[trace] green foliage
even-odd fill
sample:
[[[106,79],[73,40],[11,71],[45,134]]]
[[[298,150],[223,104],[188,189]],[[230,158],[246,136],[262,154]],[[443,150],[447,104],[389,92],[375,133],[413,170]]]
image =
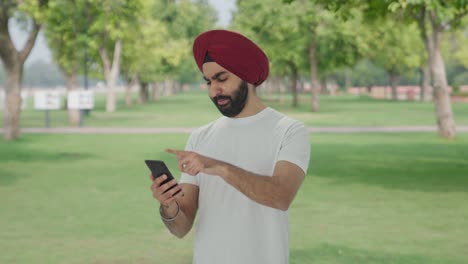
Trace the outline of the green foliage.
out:
[[[269,0],[267,1],[240,1],[237,7],[237,11],[234,15],[232,28],[241,32],[256,42],[266,53],[270,61],[271,73],[277,75],[286,75],[290,70],[291,64],[303,71],[307,64],[307,56],[303,56],[307,53],[307,37],[300,32],[298,20],[295,11],[295,7],[282,4],[280,0]]]
[[[322,21],[317,29],[317,34],[316,38],[318,45],[317,55],[319,59],[319,71],[322,75],[326,75],[337,69],[349,67],[353,66],[361,58],[369,53],[371,49],[369,45],[372,29],[367,29],[363,24],[360,11],[356,9],[349,11],[351,17],[347,20],[343,20],[335,14],[329,16],[329,18]]]
[[[395,75],[400,75],[417,68],[426,60],[426,56],[422,56],[424,49],[416,23],[408,24],[404,24],[389,18],[378,21],[369,28],[369,32],[372,32],[371,43],[371,47],[369,50],[369,56],[376,64],[381,66],[388,72]]]
[[[137,24],[138,13],[142,10],[142,5],[140,0],[131,1],[129,0],[120,0],[116,1],[106,0],[75,0],[71,1],[55,0],[50,0],[50,10],[47,17],[46,37],[51,48],[55,60],[65,72],[69,73],[78,71],[84,60],[84,53],[86,49],[89,56],[88,58],[89,68],[94,76],[102,76],[102,63],[98,53],[99,48],[104,48],[108,50],[108,54],[113,54],[114,44],[119,39],[125,43],[126,36]]]
[[[47,13],[48,5],[49,0],[31,0],[15,1],[7,0],[7,2],[17,2],[17,11],[19,11],[18,16],[19,16],[21,20],[25,21],[26,20],[32,19],[38,23],[39,24],[41,24],[45,22],[47,17]]]
[[[48,43],[53,55],[54,59],[63,71],[69,74],[78,71],[84,60],[84,51],[87,47],[90,40],[88,34],[89,18],[88,16],[89,8],[85,0],[66,1],[52,0],[49,4],[49,11],[46,23],[45,33]]]
[[[365,33],[360,31],[359,23],[360,17],[357,10],[352,10],[354,20],[344,21],[335,16],[332,12],[325,10],[321,5],[315,4],[311,1],[296,1],[290,4],[283,3],[279,0],[271,0],[267,1],[240,1],[234,19],[234,29],[241,31],[258,42],[266,52],[270,59],[273,74],[285,75],[292,62],[304,73],[309,73],[309,46],[315,42],[319,74],[325,75],[341,67],[351,66],[360,58],[367,48]]]
[[[468,85],[468,70],[466,69],[463,70],[465,71],[462,71],[458,74],[454,76],[452,82],[450,83],[454,86],[458,86],[459,87],[461,85]]]
[[[181,79],[186,82],[193,82],[198,69],[196,68],[191,55],[191,44],[194,38],[203,31],[210,29],[214,24],[214,11],[206,2],[202,1],[161,1],[143,1],[143,6],[138,18],[138,26],[132,29],[127,36],[128,43],[124,49],[123,56],[123,70],[128,77],[136,73],[142,82],[151,82],[160,81],[167,78],[174,78]]]
[[[467,70],[468,68],[468,17],[464,22],[465,27],[453,32],[449,35],[450,42],[447,44],[451,46],[450,55],[453,55],[454,60],[459,64],[463,65]]]
[[[161,70],[161,66],[160,62],[166,53],[166,46],[169,35],[166,25],[152,16],[155,6],[154,2],[148,1],[143,2],[143,7],[138,17],[138,25],[128,32],[125,40],[122,56],[122,71],[128,78],[137,73],[141,81],[148,82],[153,81],[153,80]]]
[[[163,76],[171,78],[178,78],[182,72],[186,76],[192,75],[191,83],[195,77],[199,73],[191,55],[191,49],[194,39],[201,33],[208,30],[213,29],[216,18],[214,9],[205,1],[198,1],[182,0],[180,1],[160,1],[159,7],[155,9],[153,15],[157,18],[162,20],[168,28],[169,34],[168,42],[166,48],[167,51],[161,61],[163,69]],[[183,71],[188,69],[191,72],[189,73]],[[183,65],[188,63],[191,67]]]
[[[352,69],[351,74],[351,82],[353,86],[358,86],[362,87],[379,85],[382,86],[387,85],[387,79],[385,70],[377,65],[375,65],[372,61],[368,60],[362,60],[355,65]]]

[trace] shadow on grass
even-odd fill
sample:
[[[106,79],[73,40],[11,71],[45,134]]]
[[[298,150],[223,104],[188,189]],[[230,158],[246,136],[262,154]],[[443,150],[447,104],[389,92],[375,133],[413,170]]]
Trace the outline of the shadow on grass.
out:
[[[314,263],[319,264],[326,263],[361,264],[418,264],[422,263],[429,264],[438,264],[461,263],[459,262],[452,262],[444,260],[435,259],[427,256],[415,255],[404,255],[387,253],[383,252],[362,250],[341,246],[327,244],[323,244],[319,246],[311,249],[291,249],[290,256],[290,264]]]
[[[71,152],[53,152],[39,151],[36,149],[21,148],[13,150],[6,148],[2,148],[0,151],[0,163],[12,162],[23,162],[52,161],[50,162],[59,161],[77,161],[75,160],[94,158],[95,155],[88,153],[82,153],[70,151]]]
[[[14,173],[15,172],[5,170],[0,168],[0,186],[4,186],[13,184],[19,177],[20,176]]]
[[[24,174],[19,175],[16,171],[15,167],[24,167],[33,162],[40,162],[42,166],[47,166],[48,163],[53,163],[67,161],[76,161],[86,159],[96,158],[96,155],[90,153],[86,153],[70,151],[63,151],[53,152],[40,150],[33,148],[27,147],[28,139],[21,139],[16,142],[4,143],[0,148],[0,185],[8,185],[12,184],[21,177],[24,177]],[[32,170],[31,173],[35,173]]]
[[[442,145],[436,144],[375,144],[365,145],[316,143],[312,145],[312,152],[310,166],[310,173],[314,176],[332,179],[334,184],[344,184],[361,183],[379,186],[386,188],[432,192],[468,192],[468,144],[446,144]]]

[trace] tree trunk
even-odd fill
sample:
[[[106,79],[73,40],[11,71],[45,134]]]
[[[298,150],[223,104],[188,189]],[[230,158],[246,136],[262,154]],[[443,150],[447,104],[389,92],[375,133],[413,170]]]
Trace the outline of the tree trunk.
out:
[[[272,93],[275,94],[279,94],[280,89],[280,85],[281,79],[279,76],[275,76],[274,78],[273,76],[272,83]],[[272,97],[272,101],[273,100],[279,101],[279,97],[278,99],[273,99],[273,95]]]
[[[20,134],[20,130],[19,123],[20,119],[22,98],[21,97],[21,89],[22,69],[22,65],[5,66],[7,75],[6,77],[5,94],[4,125],[3,123],[4,133],[4,139],[8,141],[19,138]]]
[[[71,73],[65,72],[66,84],[67,93],[77,89],[78,84],[77,75],[77,71],[72,71]],[[80,125],[80,114],[81,114],[79,109],[68,109],[68,120],[69,126],[76,127]]]
[[[140,84],[139,101],[140,104],[144,104],[148,102],[149,96],[149,84],[146,82],[141,82]]]
[[[433,100],[435,107],[435,111],[437,122],[439,135],[444,138],[451,139],[455,138],[456,134],[456,125],[453,116],[451,102],[447,87],[447,82],[444,62],[441,53],[441,43],[443,35],[444,27],[438,20],[436,12],[428,10],[423,6],[420,11],[420,15],[418,19],[418,24],[420,31],[420,35],[425,45],[427,52],[431,78],[432,78],[433,96]],[[427,30],[426,23],[427,19],[429,19],[431,26],[431,31]],[[430,37],[429,32],[433,32]]]
[[[441,53],[441,43],[443,35],[443,26],[437,24],[436,14],[433,12],[431,13],[432,35],[431,40],[433,44],[432,54],[429,56],[431,59],[430,67],[433,84],[433,101],[435,105],[435,109],[439,134],[441,136],[448,139],[454,139],[456,135],[456,125],[453,116],[452,107],[449,93],[447,87],[447,82],[444,62]]]
[[[302,79],[298,76],[297,81],[297,89],[298,93],[302,93],[304,90],[304,83]]]
[[[181,92],[182,88],[182,86],[180,82],[176,81],[174,81],[174,88],[175,94],[179,94]]]
[[[431,71],[430,66],[432,62],[431,56],[433,52],[434,46],[433,48],[434,43],[432,42],[428,32],[426,24],[427,20],[427,11],[425,7],[421,7],[419,16],[417,21],[421,38],[424,44],[426,49],[427,59],[426,63],[423,64],[422,68],[420,85],[421,93],[421,100],[424,101],[427,91],[431,84]]]
[[[274,82],[273,80],[269,80],[266,86],[267,100],[272,101],[273,99]]]
[[[319,96],[319,87],[317,70],[317,66],[318,62],[316,56],[316,45],[314,40],[312,40],[309,47],[309,57],[310,67],[311,89],[311,111],[316,112],[320,111]]]
[[[352,74],[350,69],[346,69],[345,72],[345,91],[346,91],[351,87],[352,83]]]
[[[154,102],[156,102],[160,101],[160,84],[156,82],[155,81],[152,85],[153,89],[152,94],[152,98]]]
[[[398,74],[394,72],[390,71],[389,74],[389,79],[391,87],[392,93],[392,100],[397,101],[398,99],[398,90],[399,78],[400,78]]]
[[[2,4],[2,9],[0,12],[0,57],[3,63],[6,74],[5,91],[4,122],[3,121],[4,139],[10,141],[20,137],[20,129],[19,125],[21,110],[21,86],[23,66],[33,47],[40,29],[40,25],[34,19],[32,22],[32,29],[29,33],[28,37],[23,47],[20,51],[17,50],[11,38],[8,26],[9,20],[12,13],[12,7],[13,1],[7,1]]]
[[[322,77],[320,81],[321,85],[319,86],[321,86],[320,90],[321,94],[328,94],[329,92],[327,88],[327,81],[325,77],[323,77],[323,79]]]
[[[170,96],[174,94],[174,81],[170,79],[166,79],[164,82],[164,88],[165,94],[166,96]]]
[[[133,88],[138,81],[138,75],[136,74],[135,73],[132,77],[127,80],[126,91],[125,99],[125,103],[126,107],[131,107],[133,104]]]
[[[115,88],[117,80],[119,74],[121,51],[121,41],[120,39],[116,41],[114,48],[113,60],[111,64],[105,48],[101,47],[99,50],[100,55],[103,62],[106,80],[107,88],[106,112],[115,112],[116,108],[116,102],[117,104]]]
[[[290,88],[293,96],[292,105],[293,107],[297,107],[298,105],[298,98],[297,85],[298,75],[298,71],[294,63],[290,63],[291,73],[292,73],[290,79]]]
[[[426,95],[430,88],[430,83],[431,79],[429,66],[426,63],[420,67],[420,100],[424,102],[425,101],[427,100]]]
[[[115,80],[112,76],[107,76],[109,77],[106,77],[107,88],[106,103],[106,112],[115,112],[116,108],[116,103]]]
[[[284,84],[282,78],[280,78],[279,87],[279,103],[284,103],[285,99],[284,97],[286,89]]]

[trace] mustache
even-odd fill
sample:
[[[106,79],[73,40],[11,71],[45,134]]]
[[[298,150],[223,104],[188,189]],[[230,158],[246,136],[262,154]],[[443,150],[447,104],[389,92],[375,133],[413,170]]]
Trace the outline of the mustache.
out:
[[[216,101],[223,99],[226,99],[232,101],[232,98],[230,96],[224,95],[220,95],[213,97],[213,100]]]

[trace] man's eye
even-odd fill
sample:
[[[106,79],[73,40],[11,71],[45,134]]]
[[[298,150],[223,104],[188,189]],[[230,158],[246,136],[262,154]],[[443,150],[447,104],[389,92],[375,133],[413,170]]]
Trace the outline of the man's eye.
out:
[[[207,81],[206,84],[207,85],[211,85],[211,81]]]

